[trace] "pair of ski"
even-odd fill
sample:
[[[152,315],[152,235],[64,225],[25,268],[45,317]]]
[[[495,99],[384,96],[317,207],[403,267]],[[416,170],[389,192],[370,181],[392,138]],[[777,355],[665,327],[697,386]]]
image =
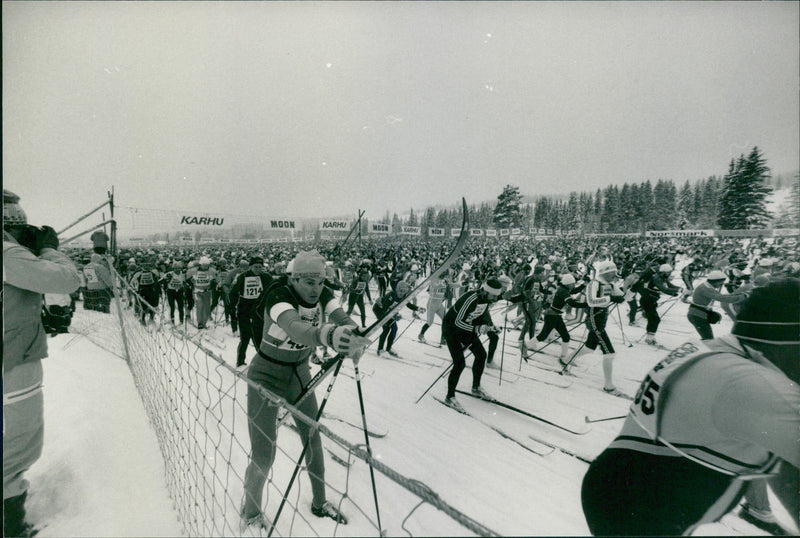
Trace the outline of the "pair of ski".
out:
[[[494,425],[465,410],[459,410],[447,404],[444,400],[434,396],[435,399],[447,407],[472,418],[488,427],[503,437],[514,442],[530,452],[542,456],[548,455],[556,449],[568,455],[587,463],[591,463],[592,459],[560,446],[540,437],[530,434],[527,436],[533,441],[550,449],[549,451],[542,449],[533,447],[520,441]],[[536,418],[556,427],[572,433],[581,435],[589,432],[589,426],[585,431],[579,432],[566,428],[526,412],[493,399],[488,400],[464,391],[457,390],[458,393],[465,394],[488,403],[499,405],[514,411],[522,412],[522,414]]]
[[[549,450],[533,447],[517,439],[498,427],[474,415],[463,409],[458,409],[447,404],[444,399],[442,399],[436,396],[433,396],[435,400],[446,406],[479,422],[489,428],[502,437],[511,441],[528,451],[539,456],[545,456],[550,454],[554,451],[554,447],[547,447]]]
[[[545,371],[557,373],[562,377],[567,376],[578,379],[583,379],[568,369],[566,369],[562,366],[557,366],[537,360],[533,360],[526,363],[530,365]],[[598,388],[602,393],[632,401],[634,399],[629,395],[617,390],[610,392],[606,391],[602,388]],[[565,382],[569,382],[568,386],[573,383],[569,380],[565,380]],[[576,369],[576,367],[572,364],[569,368]]]

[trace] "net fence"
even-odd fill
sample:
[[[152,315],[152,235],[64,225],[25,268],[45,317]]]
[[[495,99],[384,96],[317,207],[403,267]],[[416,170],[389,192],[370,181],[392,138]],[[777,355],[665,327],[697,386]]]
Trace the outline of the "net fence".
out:
[[[423,482],[398,472],[373,456],[366,443],[353,442],[325,424],[313,420],[280,397],[248,379],[245,373],[227,363],[223,356],[225,346],[202,335],[190,324],[172,325],[164,314],[163,300],[151,308],[116,274],[118,285],[108,313],[78,307],[70,329],[76,338],[84,337],[116,356],[128,361],[138,391],[162,452],[167,487],[184,532],[190,536],[269,536],[269,530],[243,526],[240,515],[244,496],[245,471],[251,458],[250,428],[259,428],[248,416],[248,391],[257,401],[256,407],[275,406],[286,416],[280,422],[274,462],[268,472],[260,509],[270,524],[283,501],[283,510],[270,534],[275,536],[496,535],[492,531],[450,505]],[[308,466],[297,463],[304,446],[299,435],[291,430],[303,425],[321,433],[326,463],[324,480],[328,499],[350,518],[347,526],[310,514],[312,494]],[[352,362],[345,361],[338,373],[355,378]],[[334,374],[319,386],[331,391],[337,378]],[[153,314],[153,319],[142,322],[141,308]],[[287,492],[291,477],[297,467],[300,473]]]

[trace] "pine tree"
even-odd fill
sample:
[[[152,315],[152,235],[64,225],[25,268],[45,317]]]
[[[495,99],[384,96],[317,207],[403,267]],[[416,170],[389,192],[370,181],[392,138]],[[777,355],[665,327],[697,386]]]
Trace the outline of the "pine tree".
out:
[[[677,204],[678,224],[678,229],[685,229],[691,227],[693,221],[692,216],[694,209],[694,194],[689,181],[687,179],[680,191]]]
[[[499,228],[503,228],[520,227],[522,220],[521,203],[522,197],[519,192],[519,187],[506,185],[502,193],[498,196],[496,205],[493,214],[493,222]]]
[[[415,213],[414,212],[413,208],[411,208],[407,223],[408,226],[417,226],[418,224],[418,219]]]
[[[745,222],[745,229],[763,229],[767,227],[772,217],[771,213],[767,208],[767,199],[772,190],[768,184],[771,174],[770,168],[766,165],[766,161],[756,145],[742,166],[742,185],[747,194],[744,198],[743,210]]]
[[[448,226],[448,213],[446,209],[440,209],[436,215],[435,223],[436,227],[444,228]]]
[[[757,146],[753,148],[747,159],[742,154],[736,162],[732,160],[723,182],[717,221],[722,229],[758,229],[765,228],[769,222],[771,216],[766,207],[766,199],[771,190],[766,183],[770,176],[770,171]]]
[[[640,185],[639,194],[639,203],[641,214],[641,225],[643,230],[651,230],[656,229],[654,226],[655,219],[654,212],[653,191],[651,182],[648,180]]]

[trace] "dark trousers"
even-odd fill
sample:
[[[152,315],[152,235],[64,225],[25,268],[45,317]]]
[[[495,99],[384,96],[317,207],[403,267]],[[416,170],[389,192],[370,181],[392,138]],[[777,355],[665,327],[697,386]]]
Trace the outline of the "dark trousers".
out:
[[[562,317],[560,315],[552,314],[545,314],[544,321],[542,329],[536,338],[540,342],[545,341],[552,330],[555,329],[565,343],[570,341],[570,336]]]
[[[466,360],[464,354],[464,350],[469,348],[472,353],[474,358],[472,367],[473,377],[472,388],[480,386],[481,379],[485,366],[487,355],[482,343],[476,334],[466,338],[460,333],[455,330],[449,330],[445,329],[445,338],[453,363],[453,367],[448,377],[448,382],[447,397],[451,398],[455,396],[455,392],[461,375],[466,365]]]
[[[499,339],[499,335],[493,332],[489,332],[487,335],[489,342],[487,357],[486,362],[491,363],[493,359],[496,350],[498,346]]]
[[[378,346],[379,351],[383,349],[385,342],[386,344],[386,350],[390,351],[393,344],[396,336],[397,330],[397,325],[396,321],[392,320],[383,325],[382,331],[379,337]]]
[[[147,289],[145,288],[140,290],[140,292],[142,303],[140,306],[140,322],[145,323],[147,317],[151,320],[154,320],[155,310],[158,306],[160,298],[160,290],[156,289]]]
[[[695,328],[700,336],[702,340],[709,340],[714,338],[713,330],[710,324],[707,319],[707,316],[703,315],[702,317],[689,314],[687,317],[690,322]]]
[[[181,324],[184,322],[184,297],[183,290],[177,290],[167,289],[167,300],[170,311],[170,318],[174,324],[175,318],[175,310],[177,306],[179,316],[179,320]]]
[[[256,349],[259,349],[262,338],[263,326],[263,321],[255,316],[241,314],[238,320],[239,326],[240,341],[237,350],[237,366],[245,364],[245,360],[248,346],[251,340]]]
[[[657,310],[657,299],[652,299],[647,296],[643,296],[640,301],[641,307],[647,320],[646,332],[656,334],[661,319]]]
[[[228,322],[229,320],[229,315],[228,296],[222,288],[212,288],[212,294],[211,305],[210,310],[213,316],[214,311],[218,305],[221,299],[223,304],[224,316],[225,321]]]
[[[365,326],[365,309],[364,294],[353,295],[355,294],[350,294],[348,298],[348,307],[347,314],[351,315],[353,311],[355,306],[358,306],[360,314],[361,324],[363,326]]]
[[[627,303],[629,306],[628,318],[630,323],[634,322],[636,318],[636,314],[638,310],[638,303],[635,295],[634,298]]]

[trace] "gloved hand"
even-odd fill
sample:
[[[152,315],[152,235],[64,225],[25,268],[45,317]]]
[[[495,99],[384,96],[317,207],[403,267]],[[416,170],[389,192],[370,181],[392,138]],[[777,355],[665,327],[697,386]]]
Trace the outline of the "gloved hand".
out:
[[[499,331],[499,328],[491,325],[481,325],[477,327],[477,331],[480,335],[484,335],[488,333],[489,332],[495,332],[495,333]]]
[[[37,239],[37,246],[39,251],[45,248],[57,249],[59,245],[59,240],[56,232],[51,226],[41,226]]]
[[[341,353],[354,358],[360,357],[366,347],[371,342],[368,338],[357,335],[350,326],[338,326],[334,324],[324,324],[320,330],[320,341],[325,345],[334,349],[337,353]]]
[[[424,307],[420,307],[415,311],[419,314],[425,314],[426,310]]]

